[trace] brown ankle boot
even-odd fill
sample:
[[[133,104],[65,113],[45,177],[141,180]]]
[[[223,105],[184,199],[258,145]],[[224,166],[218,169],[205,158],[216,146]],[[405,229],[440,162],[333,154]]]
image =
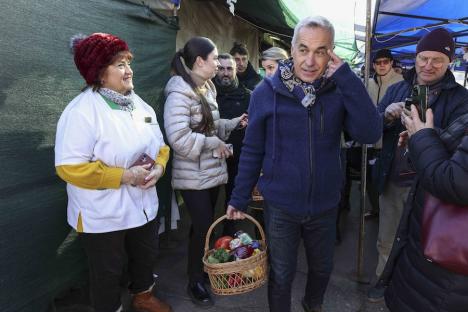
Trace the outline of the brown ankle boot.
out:
[[[172,312],[171,306],[155,297],[153,295],[151,291],[135,294],[132,301],[133,308],[139,312]]]

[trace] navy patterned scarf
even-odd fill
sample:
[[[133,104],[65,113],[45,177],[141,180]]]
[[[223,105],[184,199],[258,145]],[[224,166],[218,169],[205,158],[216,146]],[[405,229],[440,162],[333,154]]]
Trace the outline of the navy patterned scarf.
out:
[[[311,83],[304,82],[294,75],[294,66],[292,58],[280,61],[279,66],[280,76],[283,83],[286,87],[295,97],[299,99],[304,107],[312,106],[315,102],[316,98],[316,93],[325,83],[326,79],[322,77],[318,79]]]

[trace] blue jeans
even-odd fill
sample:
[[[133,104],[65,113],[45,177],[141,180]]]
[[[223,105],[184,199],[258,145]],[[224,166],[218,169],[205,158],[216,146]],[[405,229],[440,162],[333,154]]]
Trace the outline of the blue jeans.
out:
[[[303,300],[308,306],[313,308],[321,305],[332,270],[335,238],[336,234],[336,219],[337,209],[334,208],[314,216],[300,216],[289,214],[278,208],[266,204],[264,212],[266,239],[268,247],[270,268],[268,288],[268,299],[271,312],[289,312],[291,308],[291,288],[296,271],[299,240],[303,238],[308,266],[307,283]]]

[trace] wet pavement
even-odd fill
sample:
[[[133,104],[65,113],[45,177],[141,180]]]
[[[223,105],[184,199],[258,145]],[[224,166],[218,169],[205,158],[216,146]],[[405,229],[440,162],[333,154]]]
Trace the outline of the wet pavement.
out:
[[[245,294],[230,296],[214,296],[215,305],[208,309],[194,306],[186,292],[187,279],[186,270],[187,238],[190,220],[181,206],[181,219],[178,230],[171,231],[169,235],[165,234],[161,238],[161,247],[159,260],[155,269],[157,275],[156,284],[156,295],[171,304],[175,312],[209,311],[230,312],[269,312],[267,298],[267,285]],[[340,224],[342,236],[342,243],[336,246],[334,270],[325,297],[323,312],[388,312],[384,303],[371,303],[367,301],[366,294],[369,284],[363,284],[356,282],[356,268],[359,222],[359,196],[358,183],[354,182],[351,194],[351,209],[342,213]],[[363,269],[365,273],[364,280],[369,280],[375,270],[377,255],[375,244],[378,223],[377,219],[366,220],[366,238],[364,244],[365,248]],[[293,286],[292,297],[292,312],[302,312],[301,301],[306,281],[307,269],[303,245],[300,244],[297,271]],[[88,300],[85,289],[77,289],[73,295],[66,296],[56,303],[55,312],[89,312],[93,311],[86,304]],[[128,309],[129,299],[127,293],[123,292],[124,311],[132,312]],[[253,225],[247,221],[242,227],[248,227]],[[217,228],[215,232],[222,230]]]

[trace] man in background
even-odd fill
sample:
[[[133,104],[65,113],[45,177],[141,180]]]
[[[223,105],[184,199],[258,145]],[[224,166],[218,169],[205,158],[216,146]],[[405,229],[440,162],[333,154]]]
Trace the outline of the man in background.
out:
[[[237,76],[236,63],[232,55],[225,53],[218,56],[219,65],[217,74],[213,80],[217,93],[217,101],[219,109],[220,117],[224,119],[230,119],[235,118],[247,112],[250,99],[251,93],[243,84],[239,83]],[[229,139],[225,142],[233,145],[233,157],[226,159],[228,172],[228,181],[225,186],[226,198],[226,204],[229,202],[234,185],[234,180],[237,173],[242,143],[245,133],[245,128],[238,128],[231,132]],[[235,231],[233,221],[226,220],[224,226],[224,234],[232,236]]]
[[[248,89],[252,91],[255,87],[261,80],[261,76],[256,72],[249,60],[249,53],[245,44],[236,42],[235,41],[234,45],[230,51],[230,53],[234,58],[237,68],[237,76],[239,81]]]

